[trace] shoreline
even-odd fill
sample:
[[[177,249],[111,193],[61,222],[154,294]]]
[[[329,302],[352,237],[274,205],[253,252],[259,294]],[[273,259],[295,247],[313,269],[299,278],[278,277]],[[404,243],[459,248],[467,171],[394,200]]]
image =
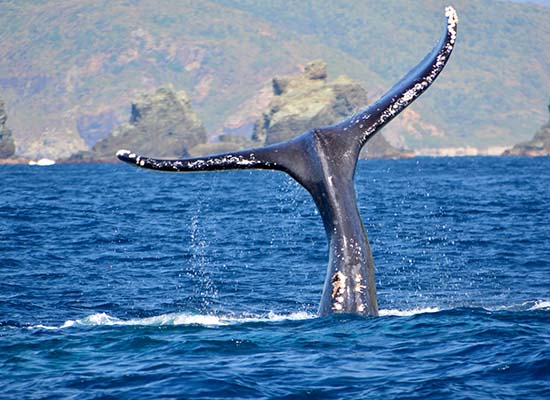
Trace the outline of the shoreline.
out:
[[[507,154],[495,155],[480,154],[476,155],[434,155],[418,154],[413,156],[403,157],[383,157],[360,159],[361,161],[384,160],[405,160],[417,158],[473,158],[477,157],[484,158],[488,157],[493,158],[500,157],[504,158],[521,157],[533,158],[546,157],[550,157],[550,154],[536,154],[531,154],[511,155]],[[120,162],[117,158],[109,159],[80,160],[68,159],[56,160],[54,165],[79,164],[116,164]],[[0,166],[11,165],[28,165],[33,160],[26,158],[10,158],[8,159],[0,159]]]
[[[119,160],[115,158],[110,159],[79,160],[69,159],[51,160],[56,163],[52,165],[61,164],[114,164],[119,162]],[[17,158],[0,159],[0,166],[5,165],[29,165],[30,162],[37,161],[33,159],[23,158]]]

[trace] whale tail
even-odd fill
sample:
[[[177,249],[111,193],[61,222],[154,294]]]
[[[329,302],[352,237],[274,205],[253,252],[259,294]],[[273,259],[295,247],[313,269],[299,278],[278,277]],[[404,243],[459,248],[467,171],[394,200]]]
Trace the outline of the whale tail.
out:
[[[164,160],[146,157],[126,150],[119,150],[116,155],[120,160],[143,168],[171,172],[215,171],[233,169],[272,169],[284,171],[299,179],[301,167],[296,159],[304,152],[305,136],[326,137],[335,148],[345,147],[347,151],[351,150],[358,157],[360,149],[384,126],[424,92],[428,88],[443,69],[454,47],[458,17],[452,6],[445,9],[446,22],[445,32],[436,46],[424,59],[377,101],[361,112],[335,125],[310,131],[292,140],[275,145],[203,157],[171,160]]]
[[[378,131],[416,99],[430,86],[446,65],[455,44],[458,18],[453,7],[446,7],[446,23],[444,35],[435,47],[423,60],[377,101],[364,110],[341,122],[324,128],[310,130],[288,141],[264,147],[203,157],[172,160],[164,160],[146,157],[124,150],[117,152],[118,159],[142,168],[172,172],[216,171],[232,169],[272,169],[286,172],[308,190],[320,211],[329,243],[329,265],[319,312],[322,316],[332,312],[349,312],[367,315],[378,315],[374,273],[374,265],[368,240],[357,206],[353,180],[358,157],[361,149]]]

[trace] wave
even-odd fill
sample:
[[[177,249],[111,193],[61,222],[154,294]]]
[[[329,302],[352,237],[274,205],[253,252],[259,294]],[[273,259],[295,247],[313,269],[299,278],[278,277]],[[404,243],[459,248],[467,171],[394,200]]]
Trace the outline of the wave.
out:
[[[436,313],[442,311],[442,309],[438,307],[426,307],[422,308],[417,308],[410,310],[388,309],[383,309],[379,310],[379,316],[394,316],[403,317],[417,315],[417,314]]]
[[[550,310],[550,301],[536,301],[534,305],[532,305],[529,309],[530,311],[535,310]]]
[[[513,311],[521,312],[522,311],[535,311],[539,310],[546,311],[550,311],[550,301],[546,300],[537,300],[533,301],[528,301],[518,304],[498,306],[472,307],[455,307],[441,308],[436,306],[434,307],[427,307],[408,310],[390,309],[379,311],[380,316],[396,316],[403,317],[421,314],[435,313],[445,311],[462,308],[475,310],[476,308],[490,312]]]
[[[45,329],[52,330],[63,329],[78,326],[165,326],[196,325],[209,327],[233,325],[246,323],[265,322],[296,321],[313,319],[319,317],[315,314],[304,312],[299,312],[288,314],[278,314],[271,312],[263,315],[253,316],[220,316],[204,314],[178,313],[173,313],[150,317],[125,320],[111,316],[106,313],[97,313],[81,319],[71,320],[65,321],[61,326],[53,326],[40,324],[31,326],[28,329]],[[388,309],[379,311],[380,316],[397,316],[401,317],[427,313],[434,313],[442,310],[437,307],[428,307],[409,310]]]
[[[283,314],[270,313],[258,316],[244,316],[240,317],[228,316],[221,316],[184,313],[173,313],[150,317],[125,320],[114,317],[104,313],[97,313],[82,319],[73,320],[69,320],[60,326],[35,325],[28,328],[49,329],[63,329],[78,326],[168,326],[191,325],[197,325],[209,327],[233,325],[237,324],[259,322],[268,322],[291,321],[311,319],[316,318],[316,315],[304,312],[297,312],[285,315]]]
[[[106,313],[97,313],[81,319],[68,320],[59,326],[42,325],[44,324],[28,326],[29,329],[44,329],[51,330],[64,329],[77,326],[176,326],[195,325],[209,327],[236,325],[246,323],[293,321],[308,320],[318,318],[316,314],[305,312],[297,312],[289,314],[279,314],[271,312],[266,314],[241,316],[219,316],[206,314],[176,313],[163,314],[158,316],[125,320],[111,316]],[[483,307],[477,308],[491,312],[512,311],[535,311],[539,310],[550,311],[550,301],[543,300],[529,301],[514,305],[493,307]],[[453,310],[453,307],[441,308],[436,306],[417,308],[408,310],[392,309],[381,309],[379,313],[380,317],[406,317],[423,314],[429,314]]]
[[[546,300],[537,300],[533,301],[526,301],[519,304],[509,305],[490,307],[484,307],[485,310],[493,312],[504,311],[538,311],[536,310],[550,311],[550,301]]]

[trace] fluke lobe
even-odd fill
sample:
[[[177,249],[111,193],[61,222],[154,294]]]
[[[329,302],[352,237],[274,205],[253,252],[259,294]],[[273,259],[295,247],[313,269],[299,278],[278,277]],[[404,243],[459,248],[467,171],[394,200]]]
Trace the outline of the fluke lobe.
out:
[[[320,315],[335,313],[354,313],[373,316],[378,315],[378,310],[373,261],[367,235],[358,210],[354,185],[354,175],[361,148],[386,124],[424,92],[441,72],[449,58],[456,40],[458,17],[452,6],[445,9],[446,23],[445,33],[431,53],[376,102],[363,111],[335,125],[310,130],[288,141],[264,147],[197,158],[173,160],[161,160],[141,156],[122,149],[116,154],[120,160],[147,169],[172,172],[216,171],[234,169],[272,169],[286,172],[304,187],[311,195],[322,217],[329,244],[329,263],[319,310]]]

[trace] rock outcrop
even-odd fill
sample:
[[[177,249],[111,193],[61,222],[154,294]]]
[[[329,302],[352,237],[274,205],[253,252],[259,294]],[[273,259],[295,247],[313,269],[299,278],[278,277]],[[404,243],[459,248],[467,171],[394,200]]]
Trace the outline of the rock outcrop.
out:
[[[4,106],[4,102],[0,98],[0,159],[5,159],[13,156],[15,152],[15,146],[11,132],[6,126],[7,117]]]
[[[131,116],[129,122],[118,127],[108,136],[96,143],[91,152],[81,153],[73,156],[73,161],[78,161],[114,159],[117,150],[126,148],[139,153],[154,157],[167,158],[176,158],[188,156],[191,148],[206,142],[207,137],[205,129],[197,114],[193,111],[190,100],[184,91],[177,92],[170,86],[158,89],[154,94],[143,95],[131,104]]]
[[[505,151],[502,155],[515,156],[550,156],[550,117],[548,122],[542,126],[532,139],[529,141],[517,144],[511,149]],[[550,113],[550,103],[548,106],[548,110]]]
[[[304,73],[298,76],[286,77],[277,77],[273,79],[273,90],[274,96],[267,110],[254,126],[253,139],[261,144],[267,145],[287,140],[311,128],[321,127],[336,123],[348,117],[366,106],[368,102],[366,90],[358,83],[345,76],[341,76],[331,82],[327,82],[327,64],[320,60],[309,63],[305,68]],[[378,134],[367,144],[362,153],[362,158],[397,158],[414,156],[413,152],[398,149],[390,145],[382,135]]]
[[[190,149],[189,154],[190,157],[197,157],[221,153],[237,151],[258,146],[258,143],[252,141],[243,136],[233,135],[224,135],[219,135],[217,142],[206,143],[200,144]]]

